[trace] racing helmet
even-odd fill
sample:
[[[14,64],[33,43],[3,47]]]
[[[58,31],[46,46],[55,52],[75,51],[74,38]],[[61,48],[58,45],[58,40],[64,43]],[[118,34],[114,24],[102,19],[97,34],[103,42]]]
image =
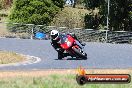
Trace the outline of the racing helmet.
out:
[[[58,40],[59,35],[59,31],[55,30],[52,30],[50,34],[51,35],[51,39],[56,40]]]

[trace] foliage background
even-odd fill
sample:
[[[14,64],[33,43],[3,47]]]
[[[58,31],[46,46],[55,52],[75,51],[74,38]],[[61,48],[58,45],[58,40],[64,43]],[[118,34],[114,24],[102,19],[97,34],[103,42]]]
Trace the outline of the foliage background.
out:
[[[11,9],[11,14],[9,16],[9,20],[12,22],[24,23],[37,24],[41,25],[50,23],[54,17],[58,12],[59,11],[60,11],[62,7],[63,9],[63,0],[57,0],[59,1],[55,0],[14,0],[13,2],[12,11]]]
[[[132,4],[131,0],[110,0],[110,7],[109,22],[109,29],[111,30],[115,30],[113,31],[119,30],[132,31],[132,25],[131,27],[132,23]],[[102,26],[104,26],[102,27],[106,26],[106,19],[108,11],[107,10],[107,1],[109,0],[84,0],[85,4],[85,6],[89,11],[89,9],[94,10],[96,8],[100,9],[99,10],[99,13],[95,15],[92,13],[85,16],[86,20],[89,20],[90,18],[90,22],[86,22],[88,23],[84,22],[89,26],[85,26],[85,27],[90,28],[98,28]]]
[[[67,0],[12,0],[0,0],[0,9],[4,8],[7,6],[5,5],[11,6],[12,6],[10,13],[8,17],[10,22],[26,23],[33,24],[37,24],[41,25],[42,24],[58,26],[66,26],[71,28],[76,27],[95,29],[104,29],[106,26],[107,9],[107,1],[109,0],[71,0],[69,1],[73,2],[70,9],[65,10],[64,8],[67,8],[65,4],[65,1]],[[132,4],[131,0],[110,0],[110,5],[109,24],[109,29],[113,31],[121,30],[128,31],[132,31]],[[78,9],[79,13],[77,15],[74,8]],[[97,9],[99,11],[96,13],[93,11]],[[83,10],[87,10],[88,11],[87,13]],[[61,23],[58,25],[59,21]],[[10,4],[13,2],[13,4],[11,5]],[[72,8],[73,12],[71,10]],[[76,15],[71,15],[74,14]],[[80,14],[81,12],[81,16]],[[80,22],[79,20],[80,18]]]

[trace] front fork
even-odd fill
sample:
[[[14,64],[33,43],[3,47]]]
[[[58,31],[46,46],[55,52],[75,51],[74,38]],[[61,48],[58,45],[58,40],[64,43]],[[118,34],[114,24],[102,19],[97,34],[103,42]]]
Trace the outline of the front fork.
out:
[[[85,48],[76,40],[75,39],[75,44],[77,44],[81,49]]]

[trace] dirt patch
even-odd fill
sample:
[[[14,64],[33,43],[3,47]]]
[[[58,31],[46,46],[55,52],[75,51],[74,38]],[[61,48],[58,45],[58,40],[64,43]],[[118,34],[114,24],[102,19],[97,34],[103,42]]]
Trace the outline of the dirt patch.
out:
[[[23,56],[13,52],[1,51],[0,52],[0,64],[6,64],[19,62],[23,61],[27,58]]]
[[[69,74],[75,74],[76,75],[78,73],[76,69],[64,70],[65,69],[61,70],[60,69],[52,70],[54,69],[50,70],[39,70],[25,71],[1,71],[0,74],[0,78],[4,78],[15,77],[20,77],[18,76],[23,77],[39,77],[46,76],[54,74],[66,75]],[[87,69],[86,72],[88,74],[132,74],[132,69]]]

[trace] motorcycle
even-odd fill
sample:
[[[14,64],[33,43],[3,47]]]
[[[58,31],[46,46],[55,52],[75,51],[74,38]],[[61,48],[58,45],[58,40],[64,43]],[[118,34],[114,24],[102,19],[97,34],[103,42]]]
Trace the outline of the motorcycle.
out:
[[[66,51],[66,53],[68,53],[70,57],[71,55],[72,59],[74,57],[81,59],[87,59],[87,55],[84,51],[84,46],[80,44],[77,40],[70,35],[62,35],[60,39],[59,43],[62,49]],[[58,59],[62,59],[64,56],[65,58],[64,54],[60,54],[62,55],[58,55]]]

